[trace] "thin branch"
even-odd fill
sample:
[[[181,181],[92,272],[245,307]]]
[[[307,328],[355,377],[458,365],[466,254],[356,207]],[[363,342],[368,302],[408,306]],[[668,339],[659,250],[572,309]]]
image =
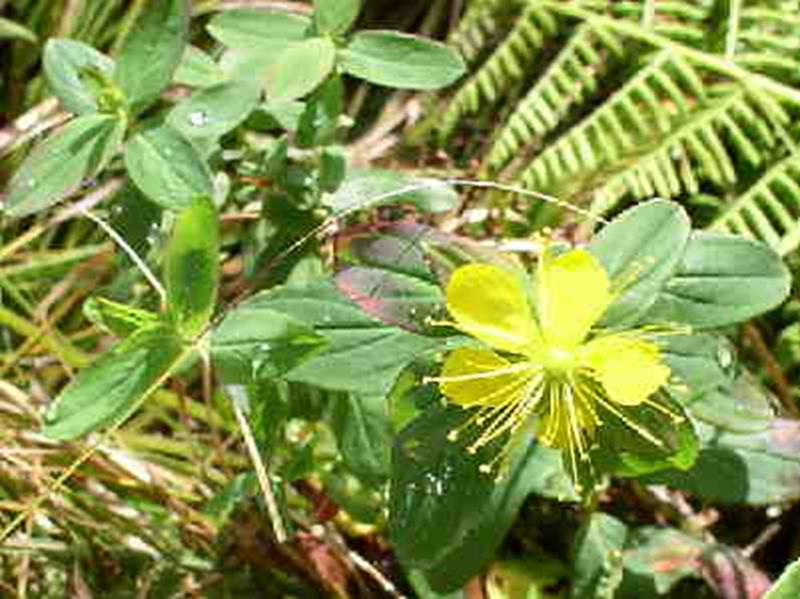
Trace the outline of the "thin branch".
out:
[[[88,210],[82,210],[82,214],[94,222],[104,230],[112,239],[129,257],[134,263],[160,297],[162,305],[167,306],[167,296],[166,291],[160,282],[147,265],[130,246],[121,235],[120,235],[105,221]]]
[[[244,399],[237,394],[232,394],[231,398],[236,418],[245,442],[246,447],[255,471],[268,511],[276,540],[279,544],[283,543],[289,538],[282,519],[266,468],[263,462],[242,405]]]
[[[745,337],[750,343],[757,355],[768,372],[775,386],[775,391],[782,405],[787,412],[794,417],[800,417],[800,411],[793,397],[792,388],[780,364],[767,345],[759,329],[753,323],[746,323],[743,328]]]
[[[11,152],[18,146],[50,129],[63,123],[71,117],[70,113],[59,110],[59,104],[57,98],[50,98],[41,102],[19,117],[9,126],[0,129],[0,158]]]

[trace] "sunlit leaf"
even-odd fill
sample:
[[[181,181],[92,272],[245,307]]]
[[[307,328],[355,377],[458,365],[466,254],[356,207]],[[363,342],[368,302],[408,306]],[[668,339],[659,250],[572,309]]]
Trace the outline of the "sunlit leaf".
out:
[[[464,74],[466,69],[463,61],[456,51],[438,42],[417,36],[391,31],[363,31],[355,34],[347,47],[340,51],[341,68],[349,74],[379,85],[404,89],[436,89],[451,84]]]
[[[83,180],[100,172],[120,147],[126,126],[124,120],[101,114],[86,114],[72,120],[36,147],[19,168],[11,180],[4,208],[9,215],[20,217],[43,210],[55,204],[77,189]]]
[[[116,63],[110,58],[91,47],[76,40],[51,38],[46,43],[43,55],[44,74],[50,87],[67,110],[79,114],[95,112],[99,109],[98,96],[102,89],[97,75],[93,75],[92,71],[112,79]]]
[[[117,58],[116,79],[126,96],[133,111],[137,112],[153,102],[172,80],[173,74],[182,60],[187,44],[190,8],[188,0],[152,0],[143,7],[125,40]]]
[[[178,214],[165,255],[165,278],[168,310],[179,332],[189,339],[200,333],[209,322],[215,308],[219,273],[219,227],[216,209],[210,198],[201,196]]]
[[[120,423],[136,409],[144,399],[158,388],[179,364],[184,351],[178,336],[167,326],[147,327],[132,335],[78,374],[76,378],[61,392],[47,414],[44,435],[55,440],[66,440],[73,439],[107,425]]]

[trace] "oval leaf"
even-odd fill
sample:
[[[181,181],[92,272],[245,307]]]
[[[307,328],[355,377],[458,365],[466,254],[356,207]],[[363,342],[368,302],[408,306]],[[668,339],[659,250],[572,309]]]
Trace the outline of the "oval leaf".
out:
[[[136,409],[141,402],[161,385],[172,370],[178,366],[183,352],[180,341],[171,329],[165,326],[158,326],[139,331],[82,371],[61,393],[48,413],[43,434],[49,438],[56,440],[67,440],[75,438],[109,424],[119,423]]]
[[[473,519],[472,527],[457,546],[449,546],[449,551],[432,565],[421,570],[432,589],[441,593],[450,592],[463,587],[469,580],[480,573],[492,559],[515,520],[519,509],[526,498],[533,493],[542,494],[561,501],[578,499],[562,466],[559,452],[531,441],[519,447],[500,480],[491,479],[492,492],[489,498],[483,502],[480,514]],[[439,542],[450,545],[443,536]],[[432,527],[435,531],[438,523],[433,523]]]
[[[93,70],[106,75],[110,81],[113,76],[115,65],[113,60],[84,43],[74,40],[52,38],[46,43],[43,55],[44,73],[49,86],[66,109],[77,114],[96,112],[98,108],[98,96],[101,90],[99,83],[89,72]]]
[[[311,25],[311,20],[307,17],[286,12],[254,9],[236,9],[222,12],[214,16],[207,25],[207,29],[211,36],[230,48],[238,48],[250,50],[257,50],[263,53],[274,53],[283,50],[290,42],[302,40]]]
[[[187,208],[181,211],[176,220],[165,258],[165,276],[168,308],[179,332],[187,338],[193,338],[201,333],[210,320],[215,306],[219,275],[219,245],[218,222],[216,209],[210,198],[200,196]]]
[[[790,564],[784,571],[775,583],[764,596],[764,599],[794,599],[800,595],[800,558]]]
[[[232,130],[243,121],[258,104],[260,89],[257,83],[250,80],[226,81],[197,91],[187,99],[179,103],[170,112],[166,120],[171,126],[187,137],[218,137]]]
[[[243,384],[283,375],[319,350],[326,341],[312,329],[298,320],[264,306],[258,296],[232,309],[212,335],[212,354],[215,367],[219,369],[225,382],[229,384]]]
[[[197,196],[213,197],[214,191],[212,176],[207,166],[194,146],[174,129],[164,124],[138,133],[128,141],[125,151],[125,164],[129,175],[139,189],[150,199],[163,207],[176,210],[188,207]]]
[[[301,42],[292,43],[277,56],[273,64],[269,66],[265,75],[264,84],[268,101],[273,102],[287,101],[300,98],[310,93],[329,75],[333,68],[336,55],[335,47],[329,38],[312,38]]]
[[[171,81],[174,73],[181,61],[187,45],[189,20],[189,2],[185,0],[151,0],[144,4],[134,25],[124,42],[117,59],[116,80],[127,97],[133,111],[138,112],[153,102]]]
[[[759,432],[745,433],[730,432],[698,423],[697,427],[703,440],[703,445],[694,467],[687,471],[675,470],[667,471],[646,477],[647,483],[664,484],[691,492],[704,499],[729,503],[745,503],[753,505],[765,505],[796,500],[800,495],[800,422],[786,419],[775,419]]]
[[[404,34],[393,31],[363,31],[355,34],[350,44],[340,52],[341,66],[344,71],[354,76],[379,85],[403,89],[436,89],[451,84],[466,72],[464,61],[456,51],[438,42],[408,34]]]
[[[463,544],[465,536],[476,526],[486,501],[491,495],[495,483],[492,478],[480,472],[481,457],[468,452],[462,443],[448,441],[447,435],[464,421],[465,413],[462,409],[437,407],[426,412],[401,431],[397,438],[392,456],[392,478],[390,486],[389,506],[390,510],[389,527],[391,538],[401,560],[406,567],[431,568],[448,553]]]
[[[353,24],[356,20],[361,8],[361,0],[314,0],[314,20],[319,32],[334,35],[339,35],[345,33]]]
[[[775,307],[787,297],[791,283],[791,275],[776,252],[766,245],[744,238],[715,233],[696,231],[692,236],[676,272],[663,288],[657,299],[644,318],[651,322],[675,322],[688,324],[697,328],[719,327],[743,321]]]
[[[387,169],[362,168],[360,169],[348,169],[347,176],[335,192],[324,197],[323,202],[333,209],[335,215],[345,215],[357,210],[383,205],[403,203],[414,204],[421,210],[428,212],[443,212],[451,209],[458,204],[458,196],[451,186],[439,180],[411,176]]]
[[[303,322],[325,338],[328,343],[324,350],[288,373],[287,379],[328,389],[373,394],[388,393],[401,371],[413,360],[440,347],[440,341],[408,332],[373,319],[341,294],[330,280],[318,280],[306,285],[285,286],[257,296],[253,301],[264,307],[278,311]]]
[[[608,514],[597,512],[582,526],[577,535],[573,560],[574,575],[571,596],[575,599],[586,597],[612,596],[622,579],[622,554],[628,534],[628,528],[622,521]]]
[[[622,213],[596,235],[588,246],[589,251],[599,259],[614,282],[624,285],[624,291],[606,312],[603,319],[605,325],[612,326],[632,323],[654,303],[661,288],[676,270],[691,233],[691,224],[684,210],[676,203],[663,200],[653,200],[638,205]]]
[[[42,143],[28,156],[10,182],[8,196],[5,203],[5,211],[12,216],[23,216],[46,209],[64,198],[78,188],[84,178],[92,177],[102,169],[117,151],[122,141],[126,126],[125,121],[108,115],[88,114],[73,119]]]
[[[174,74],[174,83],[191,87],[209,87],[221,83],[225,80],[225,73],[217,63],[207,54],[195,46],[191,45],[186,47],[183,57]]]
[[[350,470],[365,482],[379,484],[385,481],[390,472],[391,430],[385,396],[350,393],[332,399],[331,425],[337,441],[337,445],[345,463]]]
[[[337,274],[336,283],[340,290],[367,313],[384,322],[416,332],[423,332],[431,327],[427,323],[427,319],[442,312],[444,304],[444,298],[439,286],[415,277],[382,269],[356,266],[344,270]]]

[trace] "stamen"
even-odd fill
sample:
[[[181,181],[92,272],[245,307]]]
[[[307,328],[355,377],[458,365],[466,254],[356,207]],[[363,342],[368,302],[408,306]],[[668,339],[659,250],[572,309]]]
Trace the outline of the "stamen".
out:
[[[519,401],[506,404],[491,415],[492,421],[481,433],[479,437],[472,443],[471,447],[479,448],[489,443],[509,430],[513,434],[526,420],[535,407],[542,395],[540,391],[542,387],[543,375],[528,381]]]
[[[513,399],[500,405],[484,405],[471,416],[454,429],[448,433],[447,438],[452,441],[456,440],[462,431],[475,425],[480,426],[485,420],[490,418],[494,421],[501,417],[505,410],[513,409],[515,405],[520,402]],[[466,408],[489,401],[489,402],[495,397],[501,395],[511,395],[515,393],[518,388],[526,387],[530,384],[531,380],[527,379],[515,379],[511,382],[495,390],[490,394],[482,397],[471,404],[463,404],[462,407]]]
[[[648,397],[643,403],[655,409],[663,414],[667,416],[671,419],[673,423],[677,424],[685,421],[685,417],[682,415],[673,411],[672,409],[667,406],[660,403]]]
[[[434,383],[460,382],[485,379],[528,371],[529,370],[542,370],[542,365],[528,361],[511,364],[509,367],[460,375],[432,377],[423,377],[423,384]]]
[[[620,419],[623,423],[645,439],[655,445],[660,449],[666,449],[662,441],[653,436],[649,431],[630,419],[621,411],[614,404],[601,394],[595,394],[596,399],[606,409]]]

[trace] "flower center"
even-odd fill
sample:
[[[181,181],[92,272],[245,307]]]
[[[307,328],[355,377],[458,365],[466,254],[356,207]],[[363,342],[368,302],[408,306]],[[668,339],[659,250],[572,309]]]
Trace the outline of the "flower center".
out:
[[[576,361],[574,352],[557,346],[552,346],[547,348],[544,356],[543,365],[550,374],[559,375],[565,374],[572,370],[575,366]]]

